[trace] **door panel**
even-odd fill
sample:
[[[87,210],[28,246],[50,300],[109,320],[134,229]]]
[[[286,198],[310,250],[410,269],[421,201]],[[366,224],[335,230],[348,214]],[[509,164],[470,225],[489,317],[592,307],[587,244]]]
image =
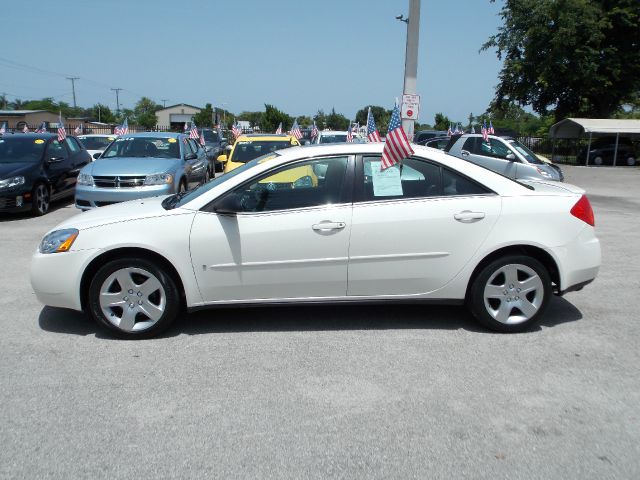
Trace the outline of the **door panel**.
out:
[[[347,288],[347,262],[352,209],[351,205],[338,205],[297,210],[228,216],[200,211],[195,217],[191,233],[191,252],[194,271],[205,302],[228,300],[277,299],[311,298],[345,296]]]
[[[348,296],[409,295],[423,294],[437,290],[453,279],[478,249],[493,227],[498,217],[501,207],[500,197],[496,195],[440,197],[354,204],[349,257],[349,275]]]

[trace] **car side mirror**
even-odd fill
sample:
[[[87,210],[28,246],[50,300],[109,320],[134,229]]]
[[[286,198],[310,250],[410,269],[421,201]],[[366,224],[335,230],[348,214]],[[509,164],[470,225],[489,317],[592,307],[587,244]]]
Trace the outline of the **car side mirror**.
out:
[[[190,153],[184,156],[185,160],[193,160],[197,158],[197,155],[193,153]]]
[[[100,152],[98,152],[93,155],[93,159],[97,159],[96,160],[101,157],[102,153]]]
[[[225,154],[221,155],[220,154],[217,158],[217,161],[222,162],[226,162],[227,160],[227,155],[223,155]]]
[[[512,153],[510,153],[506,155],[506,159],[510,161],[515,161],[516,159],[515,155]]]
[[[242,207],[238,195],[231,194],[223,197],[216,202],[213,207],[213,212],[217,214],[224,215],[229,215],[234,216],[240,211],[242,211]]]

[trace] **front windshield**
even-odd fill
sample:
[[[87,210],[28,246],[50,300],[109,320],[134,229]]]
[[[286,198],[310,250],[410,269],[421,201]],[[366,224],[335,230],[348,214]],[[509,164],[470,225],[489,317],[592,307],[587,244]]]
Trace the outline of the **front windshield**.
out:
[[[197,198],[201,195],[248,169],[263,162],[271,160],[281,155],[273,153],[269,153],[247,162],[239,167],[234,169],[229,172],[206,183],[186,193],[174,207],[180,207]]]
[[[536,164],[543,164],[544,162],[539,159],[536,155],[523,144],[516,140],[508,140],[507,142],[521,154],[529,163]]]
[[[8,138],[0,138],[0,163],[35,163],[41,160],[43,151],[47,142],[43,139],[28,137],[12,136]]]
[[[214,132],[210,130],[203,130],[202,133],[204,135],[205,141],[210,142],[217,142],[218,138],[217,133]]]
[[[81,136],[77,137],[87,150],[103,150],[117,137],[113,136],[94,137]]]
[[[244,163],[266,154],[282,149],[292,147],[291,143],[288,140],[284,141],[280,140],[278,141],[244,141],[236,142],[231,156],[230,161],[235,162]]]
[[[101,159],[128,157],[172,158],[176,159],[180,159],[180,149],[178,139],[174,138],[150,137],[120,137],[115,140],[105,151],[102,155]]]
[[[320,143],[323,144],[328,143],[326,144],[333,143],[343,143],[347,141],[347,135],[345,134],[337,134],[325,135],[323,134],[320,139]]]

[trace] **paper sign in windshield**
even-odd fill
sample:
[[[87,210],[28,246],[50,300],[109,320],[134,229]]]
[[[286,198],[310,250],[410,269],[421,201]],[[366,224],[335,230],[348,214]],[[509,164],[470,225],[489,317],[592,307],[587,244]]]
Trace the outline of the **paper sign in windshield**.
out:
[[[376,197],[395,196],[399,196],[403,195],[401,179],[401,173],[399,167],[396,165],[381,171],[381,162],[371,162],[371,171],[374,195]]]

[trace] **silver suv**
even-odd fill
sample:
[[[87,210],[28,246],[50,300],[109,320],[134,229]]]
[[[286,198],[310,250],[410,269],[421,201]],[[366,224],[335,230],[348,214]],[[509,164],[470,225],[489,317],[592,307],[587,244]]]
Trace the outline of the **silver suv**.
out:
[[[444,150],[451,155],[479,165],[514,179],[537,179],[563,181],[563,174],[559,167],[545,162],[538,158],[534,153],[521,143],[510,137],[489,136],[489,142],[485,141],[481,134],[465,134],[450,143]]]

